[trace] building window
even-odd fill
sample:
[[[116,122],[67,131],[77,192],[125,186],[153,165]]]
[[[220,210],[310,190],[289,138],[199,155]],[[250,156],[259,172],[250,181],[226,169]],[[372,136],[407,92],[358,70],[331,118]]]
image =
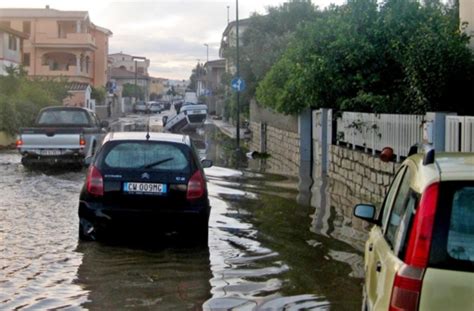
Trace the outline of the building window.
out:
[[[29,21],[23,21],[23,32],[27,34],[31,34],[31,22]]]
[[[9,35],[9,49],[15,51],[17,50],[17,40],[16,36],[13,35]]]
[[[23,65],[29,67],[30,65],[30,53],[24,53],[23,56]]]
[[[86,56],[85,62],[86,72],[87,73],[89,73],[89,68],[90,60],[89,56]]]

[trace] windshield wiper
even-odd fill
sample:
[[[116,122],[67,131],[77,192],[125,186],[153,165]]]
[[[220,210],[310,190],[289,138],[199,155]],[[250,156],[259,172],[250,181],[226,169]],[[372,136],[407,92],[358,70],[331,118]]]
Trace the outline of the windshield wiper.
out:
[[[169,157],[171,158],[166,158],[161,160],[150,163],[143,166],[141,167],[145,169],[147,168],[150,168],[154,166],[156,166],[163,163],[170,161],[174,159],[174,157]]]

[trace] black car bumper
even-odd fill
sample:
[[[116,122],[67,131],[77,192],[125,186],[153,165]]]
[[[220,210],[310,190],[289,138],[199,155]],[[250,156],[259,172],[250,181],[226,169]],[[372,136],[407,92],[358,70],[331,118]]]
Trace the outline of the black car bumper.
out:
[[[126,230],[166,231],[173,230],[191,229],[197,226],[207,226],[210,210],[209,204],[195,205],[186,209],[156,208],[142,208],[135,206],[127,208],[111,206],[105,206],[101,203],[93,202],[80,201],[79,206],[79,216],[82,221],[86,221],[93,227],[96,232],[115,230],[121,231]]]

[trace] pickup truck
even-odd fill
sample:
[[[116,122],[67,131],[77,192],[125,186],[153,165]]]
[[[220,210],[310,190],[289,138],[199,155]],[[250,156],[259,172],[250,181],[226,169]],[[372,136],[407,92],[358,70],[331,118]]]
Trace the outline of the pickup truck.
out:
[[[88,109],[77,107],[67,107],[60,106],[56,107],[48,107],[41,110],[36,119],[34,127],[20,129],[20,133],[16,144],[18,150],[22,156],[21,162],[25,166],[30,166],[34,164],[74,164],[83,165],[86,157],[93,156],[101,144],[103,139],[107,132],[108,122],[104,121],[100,122],[95,113]]]

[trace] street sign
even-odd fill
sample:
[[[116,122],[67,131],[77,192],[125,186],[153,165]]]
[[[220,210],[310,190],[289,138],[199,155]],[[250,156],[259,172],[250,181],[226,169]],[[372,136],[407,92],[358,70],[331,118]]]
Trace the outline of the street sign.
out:
[[[244,88],[246,87],[245,82],[243,79],[239,78],[234,78],[231,82],[231,86],[234,91],[239,92],[241,92],[246,89]]]

